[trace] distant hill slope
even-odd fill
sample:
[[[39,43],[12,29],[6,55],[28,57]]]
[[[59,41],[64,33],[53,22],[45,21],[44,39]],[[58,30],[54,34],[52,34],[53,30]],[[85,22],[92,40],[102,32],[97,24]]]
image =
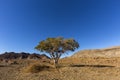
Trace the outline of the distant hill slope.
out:
[[[50,59],[47,55],[43,54],[38,54],[34,53],[32,54],[23,52],[19,53],[11,52],[6,52],[2,54],[0,54],[0,59],[44,59],[42,58],[46,59]]]
[[[83,57],[120,57],[120,46],[115,47],[108,48],[100,49],[96,49],[86,50],[82,50],[78,52],[71,56],[72,58]]]

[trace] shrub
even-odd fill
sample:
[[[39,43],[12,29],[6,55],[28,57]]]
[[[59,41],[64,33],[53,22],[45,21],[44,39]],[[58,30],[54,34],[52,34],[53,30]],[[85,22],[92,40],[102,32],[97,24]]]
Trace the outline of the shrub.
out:
[[[36,73],[40,72],[41,71],[45,71],[46,70],[47,71],[53,68],[52,65],[44,63],[39,64],[37,63],[33,64],[31,64],[31,65],[25,68],[25,72]]]

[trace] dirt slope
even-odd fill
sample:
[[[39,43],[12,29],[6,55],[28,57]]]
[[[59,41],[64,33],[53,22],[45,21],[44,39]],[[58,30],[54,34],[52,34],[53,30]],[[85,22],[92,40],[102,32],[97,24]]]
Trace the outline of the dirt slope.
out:
[[[96,49],[86,50],[82,50],[78,52],[71,56],[71,57],[75,58],[80,57],[120,57],[120,46],[116,46],[118,47],[114,47],[102,49]]]

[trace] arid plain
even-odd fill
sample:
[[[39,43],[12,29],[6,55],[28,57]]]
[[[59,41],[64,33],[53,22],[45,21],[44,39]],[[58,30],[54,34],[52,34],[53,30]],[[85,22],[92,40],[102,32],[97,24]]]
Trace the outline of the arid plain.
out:
[[[119,52],[120,48],[118,47],[114,47],[112,48],[103,49],[97,50],[87,50],[81,51],[77,53],[76,52],[73,56],[60,59],[59,64],[57,69],[55,69],[53,65],[52,60],[51,61],[28,59],[22,59],[12,60],[11,63],[6,63],[2,61],[0,63],[0,80],[119,80],[120,78],[120,61]],[[31,65],[41,65],[43,69],[39,69],[39,71],[35,72],[31,72]],[[82,55],[83,51],[84,52],[84,56],[79,56]],[[43,67],[46,66],[47,64],[47,67]],[[108,54],[109,56],[106,55]],[[94,55],[93,57],[91,56]]]

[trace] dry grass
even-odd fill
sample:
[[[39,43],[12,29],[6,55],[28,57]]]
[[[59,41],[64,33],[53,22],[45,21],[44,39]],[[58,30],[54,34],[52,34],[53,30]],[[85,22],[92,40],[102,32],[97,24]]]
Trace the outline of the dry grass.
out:
[[[37,73],[43,71],[49,71],[54,68],[53,67],[53,66],[47,63],[33,63],[35,64],[31,64],[23,69],[25,70],[23,71],[30,73]]]
[[[41,63],[41,61],[37,60],[19,60],[16,62],[20,64],[17,64],[10,65],[2,64],[1,62],[0,67],[0,80],[119,80],[120,78],[120,62],[120,58],[102,58],[98,57],[96,58],[69,58],[61,59],[59,62],[59,71],[55,69],[53,69],[53,65],[52,65],[48,63]],[[23,69],[23,67],[26,71],[27,69],[29,73],[26,73]],[[39,73],[36,73],[37,72]]]
[[[93,58],[89,58],[85,57],[87,58],[68,58],[62,59],[60,60],[60,64],[65,64],[69,65],[74,64],[85,64],[88,65],[86,64],[95,65],[109,65],[116,66],[120,66],[119,61],[120,63],[120,58],[107,58],[99,57]]]

